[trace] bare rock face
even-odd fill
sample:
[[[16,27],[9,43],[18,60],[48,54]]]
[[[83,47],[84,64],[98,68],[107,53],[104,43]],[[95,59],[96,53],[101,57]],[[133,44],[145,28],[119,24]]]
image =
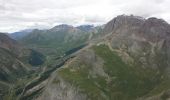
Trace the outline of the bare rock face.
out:
[[[58,74],[54,75],[53,73],[54,76],[51,78],[53,78],[52,80],[50,79],[48,84],[47,85],[45,90],[44,90],[43,94],[36,98],[36,100],[87,100],[87,98],[85,94],[79,93],[79,89],[75,87],[67,82],[65,82]],[[54,77],[55,75],[55,78]]]
[[[168,23],[161,19],[154,18],[150,18],[146,19],[136,16],[128,16],[122,15],[115,18],[106,24],[105,28],[104,29],[105,33],[122,34],[124,35],[122,36],[128,36],[134,34],[138,36],[140,36],[140,38],[144,38],[148,41],[155,42],[157,42],[163,39],[168,40],[170,36],[170,25]]]
[[[88,50],[83,50],[79,55],[78,53],[76,60],[78,61],[75,63],[78,63],[76,67],[75,65],[75,68],[81,65],[81,64],[85,64],[89,66],[93,66],[89,74],[93,77],[101,76],[104,77],[108,77],[108,76],[104,71],[103,66],[104,62],[103,59],[102,59],[98,56],[97,56],[93,50],[87,49]],[[73,65],[74,67],[74,64]]]
[[[110,33],[114,31],[116,33],[115,31],[118,30],[116,31],[121,30],[123,31],[124,30],[125,32],[125,27],[128,31],[130,29],[134,29],[137,28],[142,25],[142,23],[146,20],[142,18],[137,16],[129,16],[121,15],[119,16],[118,16],[112,20],[110,21],[105,25],[104,32],[104,33],[108,34],[106,33]],[[128,29],[126,28],[129,27]],[[132,27],[133,25],[133,28]]]

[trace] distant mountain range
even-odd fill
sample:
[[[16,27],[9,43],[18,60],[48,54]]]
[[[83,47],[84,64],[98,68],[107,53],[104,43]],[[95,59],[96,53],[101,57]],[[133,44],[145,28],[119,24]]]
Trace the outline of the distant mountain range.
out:
[[[77,27],[75,27],[83,31],[88,32],[93,31],[94,27],[93,25],[82,25]]]
[[[84,44],[89,40],[95,35],[99,32],[98,31],[99,27],[95,27],[90,25],[84,25],[76,27],[69,25],[61,24],[63,25],[59,25],[47,30],[40,30],[36,29],[27,31],[16,32],[16,33],[11,34],[11,38],[12,37],[20,42],[21,44],[26,45],[37,50],[42,52],[45,54],[52,54],[58,52],[59,55],[64,54],[64,52],[65,52],[72,48],[77,47]]]
[[[33,31],[33,29],[25,29],[27,30],[23,30],[18,32],[10,33],[9,36],[14,39],[16,40],[20,39],[24,37]]]
[[[11,33],[9,35],[12,38],[16,40],[18,40],[26,36],[27,35],[32,32],[33,30],[36,30],[36,29],[25,29],[25,30],[22,30],[17,32]],[[80,26],[74,27],[86,32],[89,32],[94,30],[94,26],[93,25],[80,25]],[[65,28],[70,25],[63,24],[62,26],[66,26]],[[44,29],[44,30],[47,30],[47,29]],[[60,26],[60,25],[57,25]],[[57,26],[56,26],[57,27]],[[38,30],[38,29],[37,30]]]

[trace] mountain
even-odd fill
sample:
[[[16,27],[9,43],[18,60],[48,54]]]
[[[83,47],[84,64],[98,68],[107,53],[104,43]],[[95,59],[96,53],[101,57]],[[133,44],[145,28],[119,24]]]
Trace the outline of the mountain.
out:
[[[24,74],[25,72],[26,74],[29,69],[29,68],[24,65],[18,58],[19,53],[21,50],[20,46],[19,45],[16,41],[8,37],[6,34],[0,33],[0,70],[1,68],[0,73],[0,86],[1,90],[0,93],[2,97],[7,91],[10,87],[9,85],[12,81],[16,80],[16,77],[20,77],[19,76]]]
[[[137,16],[130,16],[122,15],[115,18],[106,24],[101,37],[97,40],[93,41],[88,45],[74,54],[73,53],[74,58],[70,60],[62,67],[55,72],[53,74],[47,86],[43,91],[41,95],[36,98],[36,100],[101,100],[168,100],[170,97],[170,63],[169,65],[170,59],[170,41],[170,25],[162,19],[152,18],[145,19]]]
[[[18,70],[16,69],[21,69],[24,73],[24,69],[26,72],[27,68],[24,68],[23,64],[18,60],[19,53],[20,53],[22,49],[16,41],[8,37],[6,34],[0,33],[0,56],[1,54],[0,58],[1,69],[0,73],[2,77],[1,78],[0,80],[7,81],[9,81],[7,77],[12,76],[14,75],[13,71],[17,73]],[[10,74],[12,75],[7,75]]]
[[[12,88],[16,85],[19,80],[21,85],[22,84],[21,80],[25,80],[23,78],[31,73],[33,73],[32,64],[33,66],[32,62],[35,62],[36,59],[36,62],[41,59],[43,59],[43,57],[42,55],[40,59],[40,53],[37,52],[23,47],[17,41],[10,38],[7,34],[1,33],[0,34],[0,99],[1,99],[10,93],[11,90],[12,92]],[[34,52],[34,56],[33,54]],[[39,64],[40,66],[40,63]]]
[[[83,31],[75,27],[68,25],[62,24],[64,25],[59,25],[47,30],[34,30],[28,35],[19,40],[22,44],[27,45],[30,47],[42,52],[43,53],[47,55],[50,55],[57,54],[61,56],[62,55],[67,51],[75,47],[77,47],[81,45],[85,44],[85,42],[89,39],[90,33]]]
[[[17,40],[18,40],[24,37],[33,31],[33,29],[26,29],[18,32],[10,33],[9,36],[14,39]]]

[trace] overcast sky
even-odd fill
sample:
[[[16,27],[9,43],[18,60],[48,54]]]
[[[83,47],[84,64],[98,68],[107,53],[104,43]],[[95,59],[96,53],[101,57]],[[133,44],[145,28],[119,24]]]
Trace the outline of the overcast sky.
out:
[[[132,14],[145,17],[150,17],[154,16],[155,17],[162,18],[167,21],[170,22],[170,0],[0,0],[0,31],[3,32],[13,32],[24,29],[31,28],[49,28],[59,24],[68,24],[72,25],[89,24],[93,24],[98,25],[103,24],[107,22],[116,16],[122,14]]]

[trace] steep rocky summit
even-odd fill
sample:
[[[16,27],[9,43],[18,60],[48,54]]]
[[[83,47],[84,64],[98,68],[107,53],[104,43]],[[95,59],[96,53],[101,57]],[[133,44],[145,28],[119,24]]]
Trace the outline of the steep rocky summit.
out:
[[[170,66],[169,61],[170,63],[170,45],[169,47],[170,41],[170,26],[168,23],[161,19],[153,18],[144,19],[139,17],[133,16],[123,16],[123,15],[115,18],[107,24],[106,23],[105,32],[111,33],[111,37],[110,38],[106,38],[110,46],[114,49],[116,49],[122,52],[123,52],[127,53],[130,57],[135,58],[136,61],[135,62],[140,64],[144,67],[150,67],[160,69],[164,69],[166,66],[167,70],[168,70]]]

